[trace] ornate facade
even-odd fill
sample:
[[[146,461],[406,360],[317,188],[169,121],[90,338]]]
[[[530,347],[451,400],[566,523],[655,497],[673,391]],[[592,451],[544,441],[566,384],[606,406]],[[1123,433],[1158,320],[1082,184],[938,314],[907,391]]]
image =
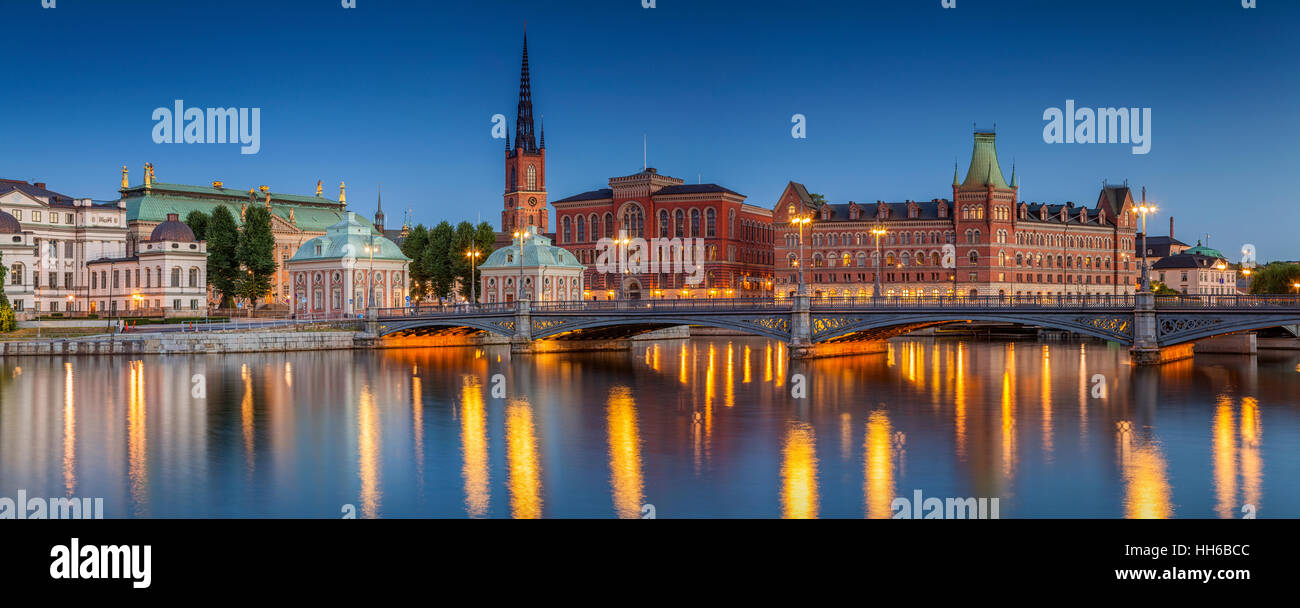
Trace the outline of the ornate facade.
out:
[[[408,270],[410,261],[392,241],[375,234],[371,226],[355,213],[348,212],[342,220],[327,228],[326,234],[307,240],[284,265],[293,283],[293,314],[298,317],[317,317],[322,318],[359,315],[368,307],[390,308],[406,306]]]
[[[1013,168],[1010,183],[1004,178],[997,159],[994,133],[975,131],[971,163],[963,180],[955,167],[950,198],[896,202],[819,204],[801,183],[790,182],[778,200],[772,220],[777,233],[776,258],[778,298],[797,292],[800,253],[798,225],[789,221],[799,216],[812,219],[803,229],[804,280],[813,296],[866,297],[872,294],[878,268],[883,296],[1120,294],[1132,292],[1140,269],[1134,259],[1136,218],[1133,213],[1134,201],[1127,186],[1105,185],[1093,207],[1018,201],[1020,187]],[[883,230],[877,249],[873,228]]]

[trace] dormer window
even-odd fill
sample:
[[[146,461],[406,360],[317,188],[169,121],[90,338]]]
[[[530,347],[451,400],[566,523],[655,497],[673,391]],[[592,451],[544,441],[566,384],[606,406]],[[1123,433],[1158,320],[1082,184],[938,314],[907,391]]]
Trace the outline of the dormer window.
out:
[[[319,243],[318,242],[315,246],[315,255],[317,256],[321,256],[323,251],[323,246]]]

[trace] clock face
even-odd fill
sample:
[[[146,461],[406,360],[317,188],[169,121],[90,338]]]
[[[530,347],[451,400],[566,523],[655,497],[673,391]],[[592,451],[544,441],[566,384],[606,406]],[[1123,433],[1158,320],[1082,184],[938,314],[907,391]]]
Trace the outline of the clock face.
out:
[[[528,201],[529,206],[536,206],[538,201],[535,197],[531,197]]]

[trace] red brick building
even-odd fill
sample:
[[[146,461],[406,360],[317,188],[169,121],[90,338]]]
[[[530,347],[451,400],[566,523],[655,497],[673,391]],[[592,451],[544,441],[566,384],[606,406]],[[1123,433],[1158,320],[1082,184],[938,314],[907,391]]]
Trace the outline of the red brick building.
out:
[[[652,167],[631,175],[608,179],[609,187],[579,194],[552,202],[556,212],[556,243],[573,252],[588,268],[584,283],[588,288],[587,298],[614,298],[757,297],[771,294],[774,237],[771,210],[745,203],[745,196],[717,184],[687,184],[681,179],[660,174]],[[667,272],[631,274],[620,275],[596,272],[601,238],[703,239],[703,281],[690,285],[682,272]]]
[[[802,183],[789,182],[774,210],[777,297],[793,295],[798,287],[799,229],[789,219],[807,215],[812,221],[803,227],[805,278],[810,295],[870,297],[876,279],[877,249],[872,228],[886,230],[879,243],[880,290],[883,296],[947,295],[1132,294],[1140,270],[1133,257],[1136,221],[1133,197],[1127,186],[1104,185],[1094,206],[1018,202],[1019,184],[1013,170],[1010,184],[1005,180],[997,159],[994,133],[976,131],[971,163],[963,180],[954,167],[951,199],[875,203],[817,204]],[[944,245],[953,245],[952,258],[945,264]]]

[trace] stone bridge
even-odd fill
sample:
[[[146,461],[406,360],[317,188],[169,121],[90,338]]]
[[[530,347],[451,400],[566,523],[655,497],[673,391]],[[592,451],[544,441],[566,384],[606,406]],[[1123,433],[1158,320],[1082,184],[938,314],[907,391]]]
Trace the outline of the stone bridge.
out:
[[[585,342],[614,340],[667,327],[693,325],[728,329],[781,340],[790,345],[792,357],[803,358],[881,351],[885,339],[927,327],[967,321],[1005,322],[1068,331],[1128,345],[1136,364],[1154,364],[1191,356],[1191,342],[1213,336],[1300,323],[1300,296],[1156,296],[1140,293],[1126,296],[965,296],[814,299],[802,295],[787,299],[707,299],[519,302],[450,306],[425,306],[368,310],[368,329],[377,336],[439,335],[487,332],[510,338],[513,352],[533,352],[537,341]]]

